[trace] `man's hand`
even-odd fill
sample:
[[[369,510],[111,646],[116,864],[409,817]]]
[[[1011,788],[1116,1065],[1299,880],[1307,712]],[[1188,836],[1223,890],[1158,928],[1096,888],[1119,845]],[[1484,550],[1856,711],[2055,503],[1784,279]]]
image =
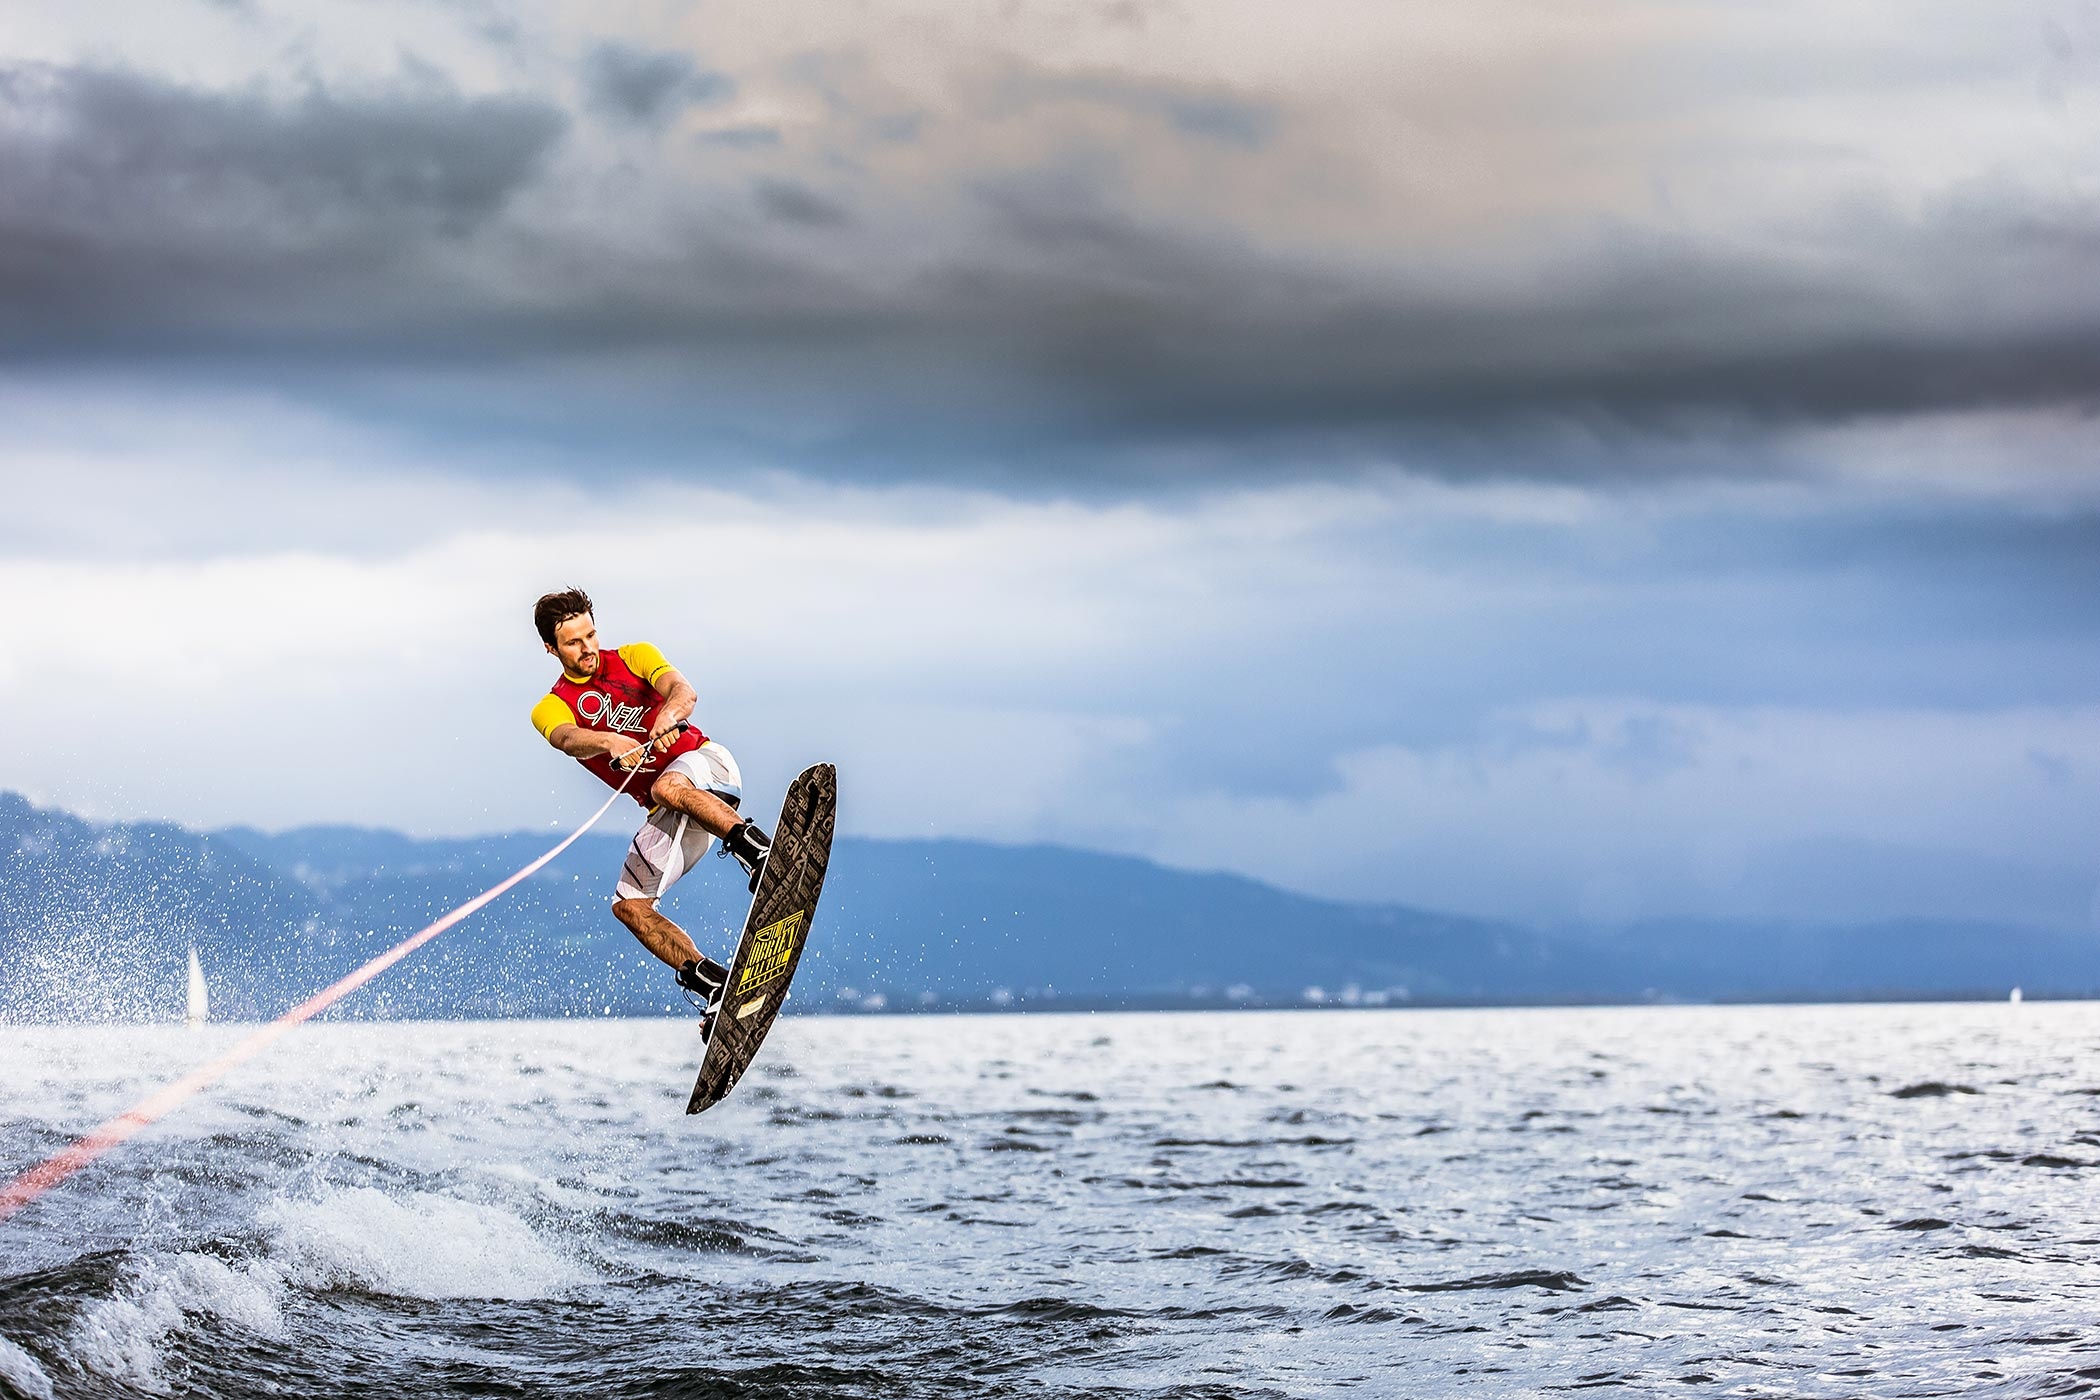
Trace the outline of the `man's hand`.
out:
[[[608,734],[605,741],[614,769],[621,771],[640,766],[646,761],[649,746],[623,734]]]
[[[660,714],[650,730],[650,741],[659,753],[666,752],[684,733],[686,726],[684,717]],[[666,711],[672,707],[666,706]]]

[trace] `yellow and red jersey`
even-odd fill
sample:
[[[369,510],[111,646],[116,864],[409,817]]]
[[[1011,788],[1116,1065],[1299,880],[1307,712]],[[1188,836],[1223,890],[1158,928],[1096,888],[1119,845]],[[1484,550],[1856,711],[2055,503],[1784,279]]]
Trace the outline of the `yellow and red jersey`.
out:
[[[606,733],[625,733],[644,743],[664,701],[652,685],[671,665],[654,645],[636,642],[613,650],[600,650],[598,674],[582,678],[566,671],[532,709],[532,723],[545,738],[563,723]],[[655,777],[670,760],[700,747],[707,737],[695,726],[689,727],[667,751],[652,754],[627,789],[645,807],[652,806],[648,794]],[[627,773],[614,767],[609,755],[598,755],[578,761],[611,787],[620,787]]]

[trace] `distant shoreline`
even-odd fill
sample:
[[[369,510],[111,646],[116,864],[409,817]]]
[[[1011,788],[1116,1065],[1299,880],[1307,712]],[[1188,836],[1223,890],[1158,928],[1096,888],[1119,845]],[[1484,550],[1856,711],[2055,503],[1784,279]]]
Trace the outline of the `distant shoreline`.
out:
[[[1847,924],[1665,918],[1615,926],[1538,926],[1396,905],[1363,905],[1309,898],[1240,875],[1188,873],[1134,858],[1057,847],[841,838],[795,996],[801,1014],[954,1014],[974,1012],[1996,1002],[2020,987],[2033,1000],[2100,996],[2100,938],[2090,929],[1913,916]],[[0,792],[0,939],[0,1020],[131,1024],[180,1019],[192,947],[218,1017],[263,1020],[299,1003],[541,854],[537,836],[427,841],[382,831],[192,832],[166,825],[89,822]],[[665,969],[607,914],[607,880],[626,850],[620,837],[590,835],[504,898],[371,985],[338,1014],[378,1020],[686,1015]],[[703,947],[726,952],[745,915],[745,884],[712,870],[681,885],[669,911]],[[127,976],[106,975],[111,938],[127,948]]]
[[[878,1020],[1114,1014],[1359,1013],[1425,1011],[1665,1010],[1956,1005],[1960,1006],[2100,1004],[2100,991],[2079,994],[2034,994],[2015,1004],[2002,994],[1908,996],[1897,994],[1834,998],[1820,995],[1784,998],[1541,1001],[1426,999],[1375,1006],[1292,1002],[1194,1003],[1187,999],[1048,998],[1002,1006],[981,1003],[873,1009],[855,1007],[789,1008],[789,1017]],[[548,1015],[543,1013],[385,1016],[337,1015],[310,1023],[315,1026],[622,1021],[684,1021],[692,1018],[685,1012],[641,1012],[629,1008],[597,1015]],[[0,1029],[65,1028],[185,1028],[183,1021],[162,1019],[17,1019],[0,1016]],[[230,1020],[208,1022],[202,1029],[264,1025],[266,1021]]]

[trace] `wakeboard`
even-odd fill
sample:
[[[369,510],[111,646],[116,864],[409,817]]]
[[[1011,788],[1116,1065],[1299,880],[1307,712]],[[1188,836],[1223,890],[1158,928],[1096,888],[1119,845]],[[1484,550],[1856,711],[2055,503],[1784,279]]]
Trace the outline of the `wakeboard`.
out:
[[[801,773],[788,790],[736,952],[730,965],[723,1000],[716,1014],[686,1113],[698,1114],[727,1097],[755,1058],[786,997],[809,934],[826,873],[835,822],[836,780],[833,764],[817,764]]]

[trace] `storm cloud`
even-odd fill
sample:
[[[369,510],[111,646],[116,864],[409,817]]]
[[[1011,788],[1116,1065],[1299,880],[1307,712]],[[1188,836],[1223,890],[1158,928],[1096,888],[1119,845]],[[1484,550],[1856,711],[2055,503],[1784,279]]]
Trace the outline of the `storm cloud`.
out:
[[[1236,9],[1227,24],[1250,48],[1215,54],[1198,28],[1150,10],[1044,53],[962,22],[953,34],[831,33],[799,47],[736,46],[735,23],[701,38],[539,26],[506,68],[463,32],[454,51],[384,73],[193,85],[137,68],[17,62],[0,78],[0,353],[25,368],[173,365],[325,396],[412,365],[423,382],[389,401],[400,414],[650,444],[712,442],[814,473],[1203,479],[1387,462],[1456,476],[1765,473],[1786,467],[1774,435],[1927,414],[2041,411],[2080,421],[2100,406],[2100,190],[2064,175],[2095,124],[2089,27],[2068,11],[2023,36],[1979,35],[1944,7],[1892,50],[1871,53],[1896,16],[1829,15],[1791,51],[1712,6],[1666,24],[1628,0],[1579,29],[1456,27],[1364,15],[1353,53]],[[1947,131],[1891,136],[1889,121],[1938,111]],[[1139,34],[1136,62],[1103,59],[1116,29]],[[329,389],[299,388],[302,365],[330,366]],[[579,354],[620,372],[576,375]],[[1266,23],[1278,55],[1252,49]]]
[[[588,104],[619,119],[642,125],[654,125],[668,120],[686,105],[720,99],[732,91],[733,83],[721,74],[703,71],[688,56],[679,53],[647,50],[620,43],[605,43],[594,48],[584,59],[582,77]]]
[[[589,587],[609,637],[664,645],[761,792],[819,756],[854,774],[856,832],[1056,842],[1250,874],[1318,893],[1534,919],[1969,915],[2092,928],[2100,758],[2100,12],[2079,0],[1981,8],[1966,0],[1600,0],[1570,8],[1519,0],[1329,0],[1315,20],[1275,4],[907,0],[784,11],[768,0],[628,8],[553,0],[217,5],[111,0],[11,15],[0,69],[0,589],[31,601],[52,665],[100,675],[53,741],[0,754],[0,785],[94,814],[256,824],[356,821],[440,833],[555,820],[588,794],[522,722],[549,677],[526,611],[551,586]],[[301,764],[235,763],[214,745],[109,743],[143,702],[168,733],[219,733],[228,677],[264,657],[274,682],[240,737]],[[24,714],[45,703],[43,670],[16,667],[0,690]],[[412,675],[414,720],[368,744],[369,715],[396,710]]]
[[[565,128],[568,118],[545,102],[520,97],[468,98],[429,78],[407,91],[351,96],[316,87],[289,101],[247,91],[199,91],[120,69],[14,67],[0,72],[0,98],[7,116],[0,139],[0,284],[7,348],[17,361],[148,349],[180,353],[247,335],[296,344],[359,321],[370,331],[409,320],[400,278],[428,284],[428,267],[476,237],[531,178]]]

